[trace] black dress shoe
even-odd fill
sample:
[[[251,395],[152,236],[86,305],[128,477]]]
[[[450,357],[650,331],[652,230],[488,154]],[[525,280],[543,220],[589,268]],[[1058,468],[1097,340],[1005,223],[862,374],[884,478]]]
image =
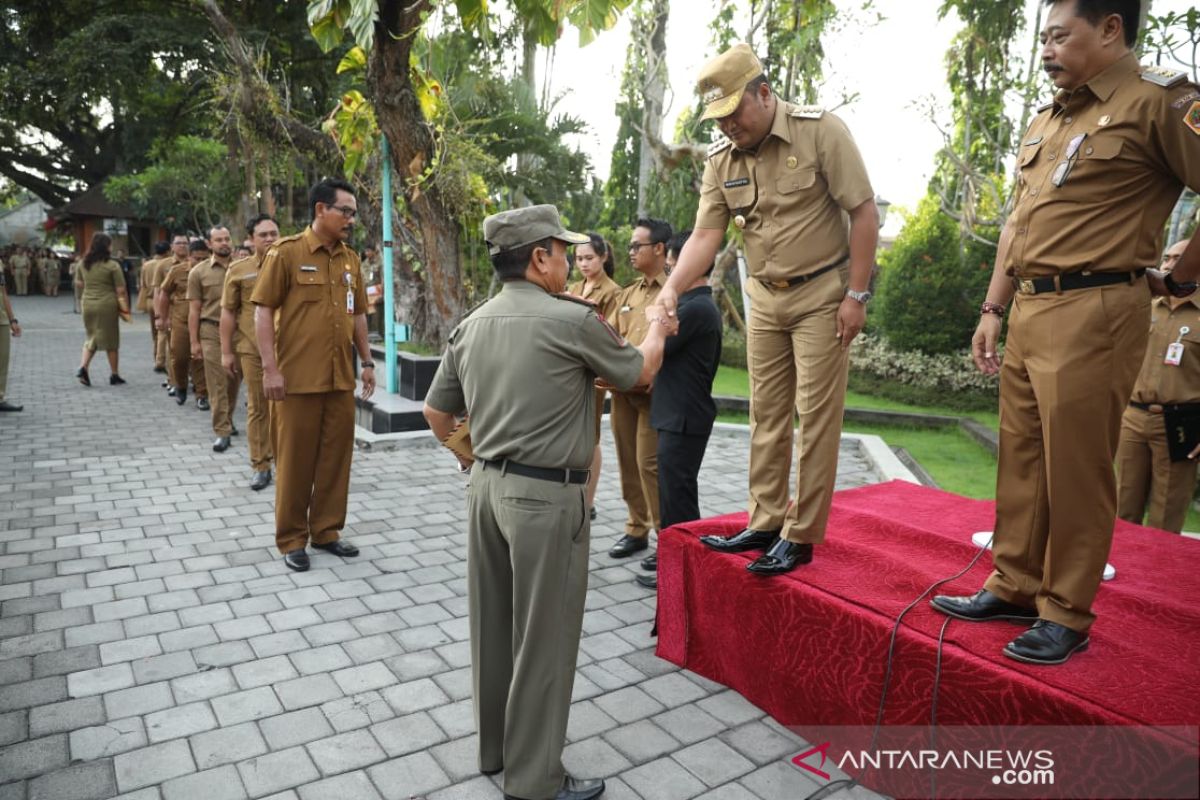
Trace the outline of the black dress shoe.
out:
[[[773,575],[782,574],[792,570],[797,566],[810,563],[813,558],[813,544],[807,544],[790,542],[780,539],[768,549],[766,553],[747,566],[747,570],[753,573],[763,575]]]
[[[564,779],[563,785],[556,794],[554,800],[593,800],[603,794],[605,787],[603,779],[580,779],[567,775]],[[526,799],[505,793],[504,800],[524,800]]]
[[[231,446],[231,441],[229,436],[221,436],[215,440],[212,447],[213,451],[218,453],[226,451]]]
[[[654,572],[649,574],[640,574],[635,576],[635,582],[639,585],[651,589],[657,589],[657,576]]]
[[[23,406],[10,403],[7,401],[0,401],[0,412],[19,412],[23,410]]]
[[[270,484],[272,476],[270,470],[256,471],[249,486],[253,491],[260,491]]]
[[[597,518],[597,510],[593,505],[589,510],[589,519],[594,522]]]
[[[1039,619],[1032,627],[1004,647],[1003,654],[1013,659],[1030,664],[1053,665],[1065,663],[1073,653],[1085,651],[1089,645],[1089,636],[1054,622]]]
[[[181,406],[185,404],[187,400],[187,394],[186,389],[176,388],[174,396],[176,404]]]
[[[499,774],[503,771],[503,767],[492,769],[480,769],[480,774],[487,776],[493,776]]]
[[[199,410],[206,411],[210,410],[211,408],[209,401],[207,397],[199,397],[197,400],[196,405]]]
[[[109,381],[110,385],[123,385],[127,383],[126,381],[117,374],[112,374]]]
[[[154,372],[159,373],[166,373],[167,371],[166,367],[164,366],[155,366],[154,371]]]
[[[641,569],[652,572],[657,571],[657,553],[655,553],[643,559],[640,563]]]
[[[239,435],[239,431],[235,427],[231,427],[231,431],[230,436],[237,436]]]
[[[81,366],[75,374],[75,376],[83,386],[91,386],[90,378],[87,369]]]
[[[768,531],[761,531],[747,528],[735,535],[727,537],[709,535],[700,537],[700,541],[710,548],[721,552],[734,553],[757,549],[764,549],[770,546],[779,534],[780,530]]]
[[[176,393],[175,387],[164,381],[161,385],[162,388],[166,388],[168,396],[174,397]]]
[[[312,547],[322,550],[341,557],[354,557],[359,555],[359,549],[345,540],[338,539],[326,544],[320,544],[312,543]]]
[[[952,596],[938,595],[931,599],[931,605],[937,610],[949,616],[968,621],[981,622],[997,620],[1030,621],[1037,619],[1039,613],[1034,609],[1014,604],[1003,600],[988,590],[982,589],[971,596]]]
[[[303,547],[299,549],[290,551],[285,554],[283,560],[286,566],[292,570],[300,572],[307,571],[310,567],[310,562],[309,555]]]
[[[623,535],[609,551],[609,556],[613,558],[624,558],[648,548],[648,535],[640,537],[635,537],[628,535]]]

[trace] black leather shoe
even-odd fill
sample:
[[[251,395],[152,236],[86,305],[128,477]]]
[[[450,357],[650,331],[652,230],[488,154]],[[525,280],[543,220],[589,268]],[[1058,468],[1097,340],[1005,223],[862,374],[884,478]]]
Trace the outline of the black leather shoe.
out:
[[[199,410],[206,411],[210,410],[211,408],[207,397],[201,397],[197,399],[196,405]]]
[[[654,572],[649,574],[640,574],[635,576],[635,582],[640,586],[651,589],[657,589],[657,576]]]
[[[175,402],[181,406],[185,404],[187,400],[187,394],[186,389],[176,388],[174,394]]]
[[[224,452],[230,447],[231,441],[229,436],[220,436],[214,442],[212,448],[214,452]]]
[[[785,540],[779,539],[768,549],[766,553],[747,566],[747,570],[753,573],[763,575],[775,575],[789,572],[797,566],[810,563],[813,558],[813,545],[789,542]]]
[[[301,572],[306,571],[310,568],[310,561],[309,556],[304,547],[296,550],[290,551],[284,555],[283,561],[287,567],[295,571]]]
[[[176,393],[176,389],[168,383],[164,381],[161,385],[161,387],[167,389],[167,395],[173,397],[174,397]]]
[[[75,374],[76,377],[83,386],[91,386],[90,378],[86,368],[80,367]]]
[[[613,558],[624,558],[648,548],[648,535],[640,537],[635,537],[628,535],[623,535],[609,551],[609,556]]]
[[[766,549],[779,536],[780,530],[768,531],[761,531],[748,528],[730,537],[714,536],[706,536],[700,537],[700,541],[710,548],[721,552],[734,553],[757,549]]]
[[[592,506],[589,511],[589,519],[594,522],[597,518],[597,512],[596,507]]]
[[[1032,627],[1004,647],[1003,654],[1013,659],[1030,664],[1053,665],[1065,663],[1073,653],[1085,651],[1089,645],[1089,636],[1054,622],[1038,619]]]
[[[112,374],[109,381],[110,385],[123,385],[127,383],[126,381],[117,374]]]
[[[6,401],[0,401],[0,412],[19,412],[23,410],[23,406],[12,404]]]
[[[272,475],[270,470],[256,471],[249,486],[253,491],[260,491],[270,484]]]
[[[239,431],[235,428],[237,427],[232,427],[231,430],[230,436],[239,436]]]
[[[603,794],[605,787],[603,779],[580,779],[567,775],[564,779],[563,785],[556,794],[554,800],[593,800]],[[524,800],[526,799],[505,793],[504,800]]]
[[[480,769],[480,774],[487,776],[493,776],[499,774],[503,771],[503,767],[493,769]]]
[[[322,550],[341,557],[354,557],[359,555],[359,551],[357,547],[344,540],[339,539],[326,544],[320,544],[312,543],[312,547]]]
[[[657,567],[657,553],[655,553],[643,559],[640,563],[641,569],[652,572],[656,571]]]
[[[970,596],[951,596],[939,595],[932,598],[930,602],[935,609],[946,615],[967,621],[982,622],[998,620],[1023,621],[1032,621],[1037,619],[1038,613],[1036,609],[1017,605],[1003,600],[988,590],[982,589]]]
[[[166,373],[167,371],[166,367],[164,366],[155,366],[154,371],[154,372],[159,373]]]

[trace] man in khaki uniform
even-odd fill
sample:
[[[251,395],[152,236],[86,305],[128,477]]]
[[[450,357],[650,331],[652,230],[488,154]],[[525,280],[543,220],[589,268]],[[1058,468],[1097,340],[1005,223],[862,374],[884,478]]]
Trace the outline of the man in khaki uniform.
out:
[[[0,264],[0,413],[9,412],[19,412],[23,410],[23,406],[9,402],[7,398],[7,387],[10,357],[11,338],[20,338],[22,332],[18,321],[13,315],[11,305],[7,291],[7,278],[4,272],[2,264]]]
[[[1128,403],[1146,349],[1150,296],[1144,275],[1157,261],[1163,224],[1186,184],[1200,190],[1200,92],[1179,73],[1139,66],[1130,49],[1137,38],[1138,4],[1109,0],[1076,5],[1075,0],[1053,2],[1042,35],[1044,68],[1059,91],[1052,102],[1042,107],[1021,142],[1014,206],[1001,236],[994,273],[972,343],[975,362],[984,373],[1000,372],[1000,435],[992,573],[979,593],[965,597],[935,596],[935,609],[972,622],[1005,619],[1037,622],[1002,650],[1010,658],[1034,664],[1059,664],[1088,646],[1093,604],[1110,550],[1117,496],[1113,467],[1122,413]],[[1193,240],[1172,275],[1153,274],[1152,289],[1187,294],[1200,267],[1200,251]],[[1003,313],[1015,293],[1002,365],[996,349]]]
[[[850,343],[863,327],[878,234],[878,210],[860,153],[842,121],[819,108],[795,106],[773,95],[761,65],[748,46],[740,43],[704,65],[697,85],[706,107],[702,118],[715,119],[725,136],[709,149],[695,228],[661,294],[660,302],[673,313],[679,292],[692,285],[712,263],[731,219],[743,237],[749,276],[745,289],[752,302],[746,331],[751,390],[750,517],[747,529],[731,537],[703,537],[704,544],[726,553],[768,548],[748,569],[766,575],[784,572],[813,559],[813,546],[824,539],[836,475]],[[798,478],[793,505],[787,506],[794,413],[799,415],[796,452]]]
[[[19,296],[26,296],[28,293],[31,264],[28,254],[22,249],[17,249],[11,257],[10,262],[13,271],[13,275],[15,283],[15,294]]]
[[[1117,456],[1119,478],[1118,516],[1128,521],[1178,533],[1182,530],[1196,484],[1198,445],[1187,460],[1171,461],[1164,410],[1168,408],[1193,412],[1200,411],[1200,299],[1193,295],[1185,298],[1165,297],[1153,300],[1149,341],[1132,397],[1123,414]],[[1188,239],[1169,247],[1163,258],[1162,272],[1170,272],[1188,245]]]
[[[163,365],[163,371],[168,373],[167,385],[172,387],[170,393],[173,397],[174,388],[169,369],[170,349],[169,321],[160,318],[158,309],[162,283],[171,269],[175,264],[188,262],[189,239],[184,235],[175,235],[170,242],[170,251],[156,265],[150,276],[152,280],[150,302],[155,314],[156,342],[155,361]]]
[[[585,302],[563,294],[568,272],[566,245],[588,243],[588,237],[564,230],[555,207],[541,204],[486,217],[483,229],[495,271],[503,284],[501,292],[474,312],[453,331],[426,399],[425,414],[434,435],[444,442],[462,414],[469,414],[474,457],[468,499],[468,594],[474,696],[481,773],[504,772],[504,797],[525,800],[590,800],[605,791],[602,780],[580,780],[566,774],[561,761],[577,659],[587,583],[590,526],[585,488],[594,446],[594,381],[597,376],[623,390],[650,382],[661,364],[667,318],[657,309],[640,349],[626,342]]]
[[[612,558],[623,558],[648,548],[649,530],[659,530],[660,516],[657,457],[657,433],[650,423],[651,394],[649,386],[639,386],[630,391],[613,390],[610,417],[618,463],[622,493],[628,515],[624,534],[608,552]],[[625,339],[635,346],[641,344],[649,329],[645,310],[653,305],[665,281],[666,249],[673,233],[669,224],[661,220],[641,219],[636,222],[629,249],[631,265],[642,275],[621,292],[615,301],[616,311],[614,326]]]
[[[161,279],[159,269],[162,264],[170,259],[171,243],[163,241],[155,244],[155,257],[143,262],[139,276],[139,286],[137,308],[149,315],[152,346],[152,355],[155,372],[166,372],[166,347],[160,343],[162,333],[158,330],[154,296]]]
[[[42,260],[42,270],[44,291],[47,296],[54,297],[58,295],[61,278],[60,262],[51,249],[47,249]]]
[[[160,329],[169,333],[169,355],[170,377],[177,405],[186,403],[189,374],[197,396],[197,407],[208,411],[207,388],[202,361],[192,359],[189,323],[190,306],[187,297],[188,274],[192,268],[209,256],[208,244],[203,239],[187,243],[187,258],[167,265],[161,270],[163,276],[156,299],[156,314]]]
[[[251,299],[256,306],[255,327],[263,371],[263,391],[269,401],[273,451],[276,461],[276,544],[288,568],[304,572],[310,565],[306,544],[344,558],[358,555],[358,549],[340,537],[345,523],[355,423],[353,344],[362,362],[362,398],[369,398],[375,387],[375,374],[367,339],[365,290],[357,254],[347,244],[358,210],[352,187],[344,181],[329,179],[316,184],[308,195],[314,221],[300,234],[280,239],[264,258]]]
[[[202,361],[211,408],[212,428],[217,438],[212,445],[214,452],[223,452],[230,447],[230,437],[237,433],[231,419],[238,395],[239,381],[237,375],[226,372],[222,364],[220,335],[221,305],[222,294],[233,248],[230,232],[225,226],[215,226],[209,232],[208,241],[211,257],[194,266],[189,272],[187,282],[187,297],[189,305],[188,328],[192,361]]]
[[[262,362],[258,351],[254,319],[256,306],[250,301],[264,257],[279,237],[278,226],[270,216],[262,215],[248,222],[247,228],[254,246],[254,255],[235,262],[230,266],[223,289],[220,334],[222,364],[228,373],[242,377],[247,388],[247,437],[253,473],[250,488],[258,492],[270,483],[272,454],[267,402],[262,387]]]

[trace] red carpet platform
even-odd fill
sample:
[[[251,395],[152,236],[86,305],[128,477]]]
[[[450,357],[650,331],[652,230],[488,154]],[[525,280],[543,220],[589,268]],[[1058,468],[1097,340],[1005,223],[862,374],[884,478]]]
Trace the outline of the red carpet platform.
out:
[[[930,584],[961,571],[976,553],[970,534],[994,527],[994,505],[899,481],[835,494],[826,543],[818,547],[816,561],[785,576],[763,579],[743,569],[756,554],[719,555],[697,542],[700,535],[734,533],[745,526],[745,514],[698,521],[664,531],[659,542],[659,656],[730,687],[797,732],[833,726],[871,726],[875,721],[884,675],[887,648],[895,617]],[[1098,614],[1089,650],[1054,668],[1025,665],[1001,656],[1001,648],[1022,630],[1016,624],[951,622],[946,634],[938,699],[938,726],[1197,726],[1200,722],[1200,542],[1118,521],[1110,562],[1117,568],[1116,580],[1103,584],[1093,610]],[[884,722],[887,726],[928,726],[934,679],[938,633],[946,619],[923,601],[906,617],[898,636]],[[971,571],[938,592],[965,595],[978,589],[990,572],[991,558],[986,554]],[[1196,758],[1196,741],[1165,734],[1166,758]]]

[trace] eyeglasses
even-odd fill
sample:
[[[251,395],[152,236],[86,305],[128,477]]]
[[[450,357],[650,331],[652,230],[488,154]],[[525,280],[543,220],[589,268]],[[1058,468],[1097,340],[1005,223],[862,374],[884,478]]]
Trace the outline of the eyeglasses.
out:
[[[339,212],[347,219],[354,219],[358,213],[356,208],[345,206],[331,205],[330,208]]]
[[[1068,144],[1062,161],[1052,175],[1051,182],[1056,187],[1062,187],[1067,180],[1079,155],[1080,148],[1088,134],[1082,133],[1072,139]]]
[[[643,243],[635,242],[631,242],[627,250],[632,253],[636,253],[640,248],[645,247],[652,247],[658,243],[652,242],[647,242]]]

